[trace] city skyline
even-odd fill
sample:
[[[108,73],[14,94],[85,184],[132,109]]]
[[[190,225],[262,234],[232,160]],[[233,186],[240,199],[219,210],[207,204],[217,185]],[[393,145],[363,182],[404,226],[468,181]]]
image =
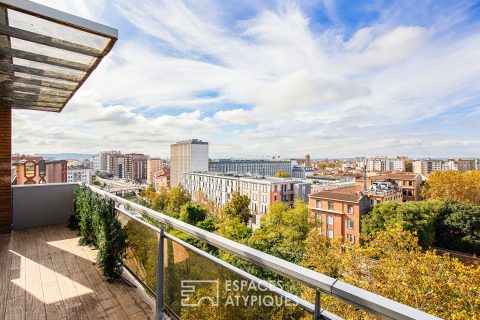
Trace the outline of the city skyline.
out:
[[[345,4],[326,0],[314,5],[309,2],[245,2],[241,4],[207,2],[201,5],[177,1],[97,1],[75,2],[59,0],[48,0],[41,3],[97,21],[119,26],[120,39],[115,48],[99,67],[61,115],[49,114],[39,118],[35,112],[14,111],[13,144],[15,152],[44,153],[49,151],[94,153],[99,150],[122,148],[148,154],[167,155],[170,143],[195,137],[212,143],[212,157],[292,157],[309,153],[314,157],[340,158],[344,157],[406,154],[412,157],[479,157],[480,143],[476,128],[480,115],[478,82],[480,78],[480,46],[476,40],[480,35],[480,6],[471,1],[457,2],[438,1],[417,3],[410,1]]]

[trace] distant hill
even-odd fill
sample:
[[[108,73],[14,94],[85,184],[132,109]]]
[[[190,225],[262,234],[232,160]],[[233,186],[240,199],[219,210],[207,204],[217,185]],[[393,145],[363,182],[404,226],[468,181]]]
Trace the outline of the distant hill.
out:
[[[89,159],[94,156],[92,155],[94,154],[73,153],[67,153],[47,154],[42,153],[40,154],[34,154],[37,156],[42,156],[44,159],[49,160],[69,160],[73,159],[80,160]]]

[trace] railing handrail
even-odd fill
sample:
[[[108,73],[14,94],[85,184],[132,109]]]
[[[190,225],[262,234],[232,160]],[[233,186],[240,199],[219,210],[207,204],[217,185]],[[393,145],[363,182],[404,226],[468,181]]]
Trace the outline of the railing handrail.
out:
[[[268,254],[199,228],[167,215],[158,212],[90,185],[86,185],[94,192],[121,204],[127,205],[160,222],[173,228],[186,233],[198,239],[206,242],[218,248],[231,253],[243,259],[254,263],[269,270],[337,298],[373,314],[389,319],[411,319],[434,320],[439,318],[414,308],[354,286],[317,272]]]

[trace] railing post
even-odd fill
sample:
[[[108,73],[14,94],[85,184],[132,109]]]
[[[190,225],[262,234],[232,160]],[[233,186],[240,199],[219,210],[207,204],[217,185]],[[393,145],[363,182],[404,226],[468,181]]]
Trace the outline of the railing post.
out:
[[[319,290],[316,290],[315,303],[315,308],[313,316],[313,320],[320,320],[325,318],[321,315],[321,294]]]
[[[157,264],[156,299],[156,319],[161,320],[165,319],[164,308],[164,238],[165,240],[164,233],[164,224],[161,224],[160,229],[157,258]]]

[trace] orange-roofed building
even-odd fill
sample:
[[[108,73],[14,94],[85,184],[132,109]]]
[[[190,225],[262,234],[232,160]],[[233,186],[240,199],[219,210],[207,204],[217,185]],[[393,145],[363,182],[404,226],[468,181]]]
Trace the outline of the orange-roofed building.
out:
[[[330,238],[344,238],[353,243],[359,243],[360,229],[360,222],[361,216],[370,210],[370,201],[368,197],[358,190],[358,187],[354,187],[335,190],[323,191],[309,195],[309,199],[310,217],[311,221],[320,224],[319,231],[323,234]]]

